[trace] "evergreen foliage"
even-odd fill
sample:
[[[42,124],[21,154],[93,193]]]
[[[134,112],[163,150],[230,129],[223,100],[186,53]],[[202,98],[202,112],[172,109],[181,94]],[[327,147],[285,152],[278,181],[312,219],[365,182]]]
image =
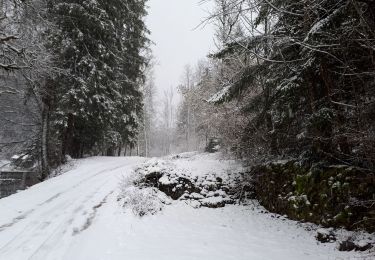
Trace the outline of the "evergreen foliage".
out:
[[[373,1],[326,0],[322,1],[302,0],[297,1],[287,0],[260,0],[247,2],[248,8],[240,8],[240,17],[248,16],[255,7],[259,9],[259,15],[250,22],[253,29],[257,29],[257,33],[250,33],[244,37],[233,39],[225,44],[224,48],[212,57],[224,60],[230,57],[246,57],[248,64],[224,86],[224,93],[215,96],[212,102],[221,103],[237,97],[248,97],[249,101],[243,108],[244,113],[248,115],[249,120],[247,129],[242,135],[245,148],[241,150],[250,156],[260,143],[264,148],[261,157],[298,157],[312,161],[324,160],[332,162],[358,165],[371,168],[375,168],[375,123],[372,115],[375,111],[374,94],[375,75],[374,50],[375,8]],[[236,23],[244,23],[239,18]]]
[[[49,46],[53,51],[59,53],[55,63],[66,72],[51,80],[51,85],[54,89],[53,96],[53,107],[51,112],[53,119],[53,127],[57,130],[62,148],[62,156],[69,154],[75,157],[81,157],[85,153],[93,153],[100,151],[113,156],[115,148],[127,142],[132,142],[136,136],[142,110],[142,94],[139,88],[143,78],[143,70],[147,60],[142,55],[142,51],[148,46],[147,31],[143,19],[146,14],[145,1],[102,1],[98,0],[86,1],[75,1],[57,0],[50,2],[51,20],[55,22],[57,29],[51,32]],[[109,135],[116,136],[116,141],[107,139]]]

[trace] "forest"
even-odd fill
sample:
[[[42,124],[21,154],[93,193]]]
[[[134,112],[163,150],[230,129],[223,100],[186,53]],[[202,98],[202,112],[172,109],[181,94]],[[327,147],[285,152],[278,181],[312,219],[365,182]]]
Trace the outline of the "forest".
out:
[[[97,156],[108,157],[159,157],[195,151],[211,153],[218,152],[225,158],[240,162],[246,169],[244,178],[236,189],[251,199],[257,199],[266,209],[291,218],[326,226],[375,231],[375,0],[201,0],[200,4],[210,2],[212,7],[196,28],[213,25],[215,29],[215,50],[184,68],[180,83],[159,93],[155,81],[155,70],[157,59],[152,51],[152,34],[145,22],[148,12],[148,0],[0,0],[0,160],[12,161],[20,167],[31,168],[38,173],[38,182],[44,182],[57,169],[71,160]]]
[[[143,19],[147,13],[145,1],[110,3],[71,1],[5,1],[1,2],[4,16],[1,20],[1,94],[2,146],[12,146],[39,161],[44,175],[64,161],[66,155],[78,158],[88,155],[123,155],[124,148],[146,156],[153,150],[156,155],[164,155],[174,151],[186,151],[204,149],[210,138],[220,138],[224,150],[251,163],[290,158],[311,162],[325,161],[374,169],[374,74],[374,1],[368,1],[244,1],[215,1],[215,8],[203,23],[214,23],[216,27],[215,43],[218,51],[197,62],[196,66],[186,65],[178,90],[165,91],[157,105],[153,77],[154,58],[150,52],[149,33]],[[182,96],[180,104],[176,105],[172,100],[178,95]],[[162,141],[165,132],[171,136]]]
[[[1,112],[5,130],[11,133],[9,137],[4,136],[3,146],[11,146],[39,163],[43,179],[47,177],[51,169],[65,162],[68,155],[74,158],[81,158],[85,155],[102,153],[106,155],[118,154],[117,147],[121,147],[126,143],[132,146],[137,137],[137,129],[141,123],[144,71],[149,61],[147,57],[148,33],[142,18],[146,15],[145,1],[110,1],[40,1],[19,1],[2,1],[1,36]]]

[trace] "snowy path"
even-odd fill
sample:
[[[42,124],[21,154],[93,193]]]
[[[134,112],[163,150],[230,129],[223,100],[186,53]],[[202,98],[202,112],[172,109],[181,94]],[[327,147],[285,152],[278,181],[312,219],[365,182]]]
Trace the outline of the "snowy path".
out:
[[[0,201],[0,259],[61,259],[76,235],[89,227],[99,207],[106,202],[107,197],[117,188],[122,174],[129,172],[134,165],[140,163],[144,159],[136,158],[119,159],[111,158],[91,158],[93,159],[82,160],[75,170],[36,186],[28,190],[4,199]]]
[[[334,250],[334,245],[318,245],[311,234],[291,222],[272,218],[255,212],[248,207],[231,206],[220,209],[194,209],[181,202],[168,206],[159,214],[138,219],[133,214],[122,209],[117,201],[118,185],[122,175],[129,174],[134,166],[145,161],[140,158],[98,158],[81,160],[76,169],[0,201],[0,260],[47,259],[85,260],[106,259],[156,260],[181,259],[231,259],[235,260],[280,259],[310,259],[314,260],[327,259],[358,259],[354,253],[341,253]]]

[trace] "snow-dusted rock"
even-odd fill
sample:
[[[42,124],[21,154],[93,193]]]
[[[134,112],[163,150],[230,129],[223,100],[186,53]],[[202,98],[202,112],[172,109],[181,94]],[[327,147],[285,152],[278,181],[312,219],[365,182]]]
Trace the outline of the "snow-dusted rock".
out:
[[[186,203],[187,204],[192,207],[197,209],[198,207],[199,209],[202,205],[199,201],[195,200],[187,200]]]
[[[338,250],[341,251],[365,251],[370,249],[374,247],[373,246],[371,242],[363,240],[359,241],[353,241],[352,238],[348,238],[347,240],[341,241],[339,242],[338,246]]]
[[[220,197],[211,197],[200,200],[202,206],[212,208],[218,208],[223,207],[227,204],[229,204],[233,203],[233,201],[229,199],[227,199]]]
[[[229,194],[235,194],[235,192],[230,193],[231,189],[235,186],[234,181],[238,182],[238,175],[235,174],[231,175],[231,171],[224,167],[220,166],[219,160],[208,161],[206,157],[202,160],[199,156],[207,156],[194,153],[183,156],[173,156],[170,160],[153,159],[137,168],[133,174],[137,175],[134,182],[138,187],[154,187],[161,191],[174,200],[182,200],[187,201],[194,200],[199,201],[199,207],[202,206],[214,208],[226,206],[225,204],[234,203]],[[206,168],[209,161],[214,168]],[[195,208],[198,203],[192,202]],[[201,160],[206,163],[201,165]],[[218,169],[223,169],[221,173]],[[193,167],[195,164],[197,168]]]
[[[335,235],[332,230],[324,229],[322,228],[317,230],[316,238],[319,242],[324,243],[332,242],[336,241],[336,239]]]
[[[198,193],[191,193],[189,196],[190,198],[196,200],[203,199],[206,198],[202,195]]]

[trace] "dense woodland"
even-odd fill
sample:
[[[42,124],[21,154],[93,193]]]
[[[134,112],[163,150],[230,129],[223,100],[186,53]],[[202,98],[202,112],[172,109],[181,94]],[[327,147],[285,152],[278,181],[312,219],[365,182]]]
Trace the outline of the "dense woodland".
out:
[[[198,149],[200,143],[205,142],[210,146],[212,136],[221,140],[222,151],[244,161],[251,168],[239,190],[246,189],[269,210],[294,219],[332,227],[344,227],[348,229],[363,229],[373,232],[375,228],[374,208],[375,180],[374,176],[375,162],[375,1],[369,0],[215,0],[215,9],[203,24],[213,22],[217,27],[216,37],[217,51],[208,55],[208,59],[198,64],[193,72],[188,67],[185,71],[183,84],[180,88],[183,100],[178,110],[177,137],[185,142],[188,149]]]
[[[113,1],[43,0],[28,1],[14,0],[2,0],[1,4],[0,37],[0,72],[1,126],[3,133],[0,140],[3,153],[21,152],[32,156],[41,166],[44,179],[52,169],[65,161],[67,155],[76,158],[92,155],[120,156],[134,154],[149,156],[204,149],[214,137],[221,142],[221,150],[250,164],[282,159],[297,159],[308,164],[319,162],[357,166],[374,170],[375,164],[375,0],[214,0],[214,9],[201,26],[212,22],[216,27],[215,41],[218,51],[210,53],[195,66],[186,65],[177,91],[172,89],[157,96],[153,72],[155,61],[150,51],[149,33],[144,21],[147,14],[146,0]],[[175,100],[179,94],[181,101],[177,106]]]
[[[375,64],[374,60],[375,34],[375,2],[370,0],[315,1],[307,0],[296,1],[278,0],[216,0],[216,8],[206,22],[214,22],[217,26],[216,40],[219,51],[209,55],[209,61],[197,65],[195,84],[184,84],[183,99],[178,129],[189,137],[192,131],[199,136],[212,135],[222,138],[224,147],[229,151],[250,162],[296,158],[306,163],[323,162],[335,164],[354,165],[370,169],[375,168]],[[187,71],[186,78],[191,73]]]
[[[143,98],[142,87],[145,81],[145,71],[149,63],[148,52],[148,32],[143,21],[146,13],[145,1],[53,1],[31,1],[5,0],[0,2],[2,11],[0,35],[1,61],[0,65],[2,78],[1,87],[1,98],[11,104],[3,103],[2,116],[16,133],[13,140],[6,139],[2,142],[3,147],[15,145],[25,153],[41,163],[42,179],[47,176],[51,168],[65,162],[67,155],[77,158],[93,154],[114,155],[121,151],[121,147],[125,145],[134,146],[141,123]],[[27,107],[28,112],[33,115],[32,119],[28,118],[29,134],[23,134],[17,131],[20,126],[25,124],[25,120],[15,115],[22,105]]]

